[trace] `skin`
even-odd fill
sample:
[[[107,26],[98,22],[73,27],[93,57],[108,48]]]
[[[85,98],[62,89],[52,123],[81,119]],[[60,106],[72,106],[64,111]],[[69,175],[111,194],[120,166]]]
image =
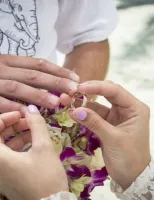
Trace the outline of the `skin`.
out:
[[[95,43],[86,43],[76,47],[71,53],[66,56],[66,61],[65,59],[64,67],[73,71],[77,73],[80,77],[80,81],[81,83],[86,81],[93,80],[104,80],[105,77],[108,69],[109,59],[109,45],[108,40],[106,40],[101,42]]]
[[[13,102],[7,99],[14,98],[45,107],[46,108],[55,108],[60,104],[59,98],[54,96],[49,93],[42,90],[38,90],[37,88],[52,91],[69,94],[75,92],[77,88],[77,82],[79,81],[79,77],[74,73],[67,69],[61,68],[47,61],[40,59],[25,57],[18,56],[0,55],[0,103],[1,101],[0,108],[0,113],[12,111],[21,110],[21,104]]]
[[[146,167],[149,163],[151,158],[149,147],[149,108],[120,86],[113,83],[105,81],[106,82],[90,82],[80,86],[78,90],[81,92],[85,91],[89,94],[103,95],[112,105],[111,109],[97,103],[89,102],[86,108],[81,107],[70,111],[70,115],[73,119],[87,127],[91,130],[96,133],[101,140],[103,144],[102,150],[105,163],[110,176],[125,189],[128,188]],[[53,148],[52,143],[49,137],[45,122],[34,105],[27,108],[29,109],[24,108],[25,118],[21,118],[20,112],[14,112],[2,114],[0,116],[0,134],[1,138],[0,149],[0,192],[6,195],[11,200],[27,200],[31,199],[38,200],[60,191],[68,191],[68,184],[65,172]],[[21,131],[27,129],[28,127],[30,131],[16,137],[6,144],[3,143],[3,139],[8,137],[14,134],[14,131]],[[29,142],[32,141],[32,147],[26,152],[17,152]],[[86,117],[82,120],[77,117],[82,112],[86,113]]]
[[[46,123],[37,110],[35,106],[30,106],[28,110],[24,111],[25,113],[25,119],[21,119],[21,116],[19,112],[13,112],[7,113],[0,115],[0,137],[1,135],[0,148],[1,153],[0,156],[0,193],[4,194],[8,199],[13,200],[30,200],[28,199],[40,200],[40,199],[51,195],[61,191],[68,191],[68,181],[63,167],[60,160],[55,151],[50,138],[46,127]],[[6,144],[3,143],[3,139],[9,135],[7,134],[12,134],[16,131],[26,130],[25,129],[29,128],[31,132],[27,132],[22,135],[17,137]],[[25,143],[29,142],[30,137],[32,140],[32,147],[26,152],[16,152],[23,147]],[[58,178],[60,175],[61,179]]]
[[[93,43],[86,43],[76,47],[71,53],[66,56],[66,61],[65,59],[64,67],[73,71],[80,76],[80,83],[91,80],[104,80],[106,76],[108,70],[109,58],[109,44],[108,40],[105,40],[105,41]],[[97,98],[96,97],[89,95],[89,99],[94,100]]]
[[[76,92],[79,80],[82,81],[81,82],[94,79],[97,80],[103,80],[107,72],[109,57],[109,45],[107,40],[102,42],[96,43],[87,43],[79,46],[74,49],[73,52],[67,55],[65,63],[63,69],[47,61],[40,59],[25,57],[18,56],[0,55],[0,102],[1,100],[0,109],[0,113],[1,113],[19,110],[20,112],[22,109],[22,104],[11,101],[8,99],[16,99],[25,101],[33,104],[52,109],[57,107],[60,102],[59,98],[54,96],[49,93],[42,90],[35,89],[38,88],[67,94],[72,95]],[[93,98],[89,95],[89,99],[94,99],[97,97]],[[79,75],[82,79],[80,80]],[[75,73],[71,72],[74,71]]]
[[[88,103],[86,108],[82,107],[75,109],[70,112],[70,116],[76,121],[82,124],[87,127],[97,135],[101,140],[103,144],[102,149],[105,164],[107,168],[109,174],[113,180],[114,180],[125,189],[129,187],[143,171],[147,166],[151,159],[149,144],[149,125],[150,111],[147,105],[138,100],[127,91],[120,86],[108,81],[90,81],[92,82],[87,82],[79,86],[78,91],[82,93],[93,95],[100,95],[105,97],[111,104],[111,108],[108,108],[102,105],[95,103]],[[82,116],[82,118],[78,116]]]

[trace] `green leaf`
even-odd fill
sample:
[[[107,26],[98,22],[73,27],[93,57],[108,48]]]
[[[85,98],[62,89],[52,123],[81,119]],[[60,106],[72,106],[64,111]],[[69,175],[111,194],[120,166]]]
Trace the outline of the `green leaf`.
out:
[[[67,108],[64,108],[62,111],[53,115],[52,114],[52,118],[56,121],[57,121],[60,126],[71,127],[72,127],[74,123],[77,123],[75,121],[70,118],[69,113]]]
[[[84,176],[80,178],[72,181],[71,186],[71,191],[78,197],[80,197],[81,192],[83,192],[85,186],[89,184],[92,180],[92,179],[93,178]]]

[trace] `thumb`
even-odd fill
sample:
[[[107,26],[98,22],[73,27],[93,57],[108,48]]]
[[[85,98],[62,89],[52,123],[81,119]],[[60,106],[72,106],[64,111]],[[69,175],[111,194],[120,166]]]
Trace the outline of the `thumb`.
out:
[[[70,111],[70,116],[76,121],[85,126],[90,130],[96,134],[101,140],[102,141],[106,140],[114,131],[115,133],[115,128],[110,124],[102,118],[95,112],[94,111],[87,108],[80,107],[72,111]]]
[[[28,107],[28,111],[26,111],[26,115],[25,115],[29,129],[30,129],[32,137],[32,148],[37,148],[41,149],[45,147],[46,146],[52,145],[51,142],[47,128],[46,123],[42,116],[40,115],[39,111],[36,106],[32,105],[31,105],[29,106]]]

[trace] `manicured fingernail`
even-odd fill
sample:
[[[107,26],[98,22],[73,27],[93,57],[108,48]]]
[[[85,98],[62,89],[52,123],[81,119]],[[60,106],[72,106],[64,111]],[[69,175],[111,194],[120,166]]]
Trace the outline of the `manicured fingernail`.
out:
[[[70,82],[69,87],[71,90],[77,89],[78,88],[78,84],[74,82]]]
[[[59,98],[53,95],[50,95],[49,93],[48,100],[51,105],[53,107],[51,108],[56,107],[58,106],[60,101]]]
[[[77,119],[82,121],[86,119],[87,116],[87,112],[84,110],[78,110],[80,111],[75,111],[74,117]]]
[[[38,108],[34,105],[29,105],[28,108],[29,112],[32,113],[39,113],[39,112]]]
[[[80,78],[77,74],[73,73],[71,73],[70,76],[72,80],[77,82],[81,79]]]

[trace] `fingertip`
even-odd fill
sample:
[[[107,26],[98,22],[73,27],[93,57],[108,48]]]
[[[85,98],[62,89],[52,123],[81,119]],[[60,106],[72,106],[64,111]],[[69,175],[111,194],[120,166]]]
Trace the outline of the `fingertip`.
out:
[[[68,95],[63,93],[62,95],[61,93],[60,100],[60,101],[63,105],[68,106],[71,104],[71,97]]]
[[[86,120],[88,113],[86,109],[81,107],[79,108],[77,108],[72,110],[71,109],[69,113],[72,118],[77,121],[82,121]]]
[[[18,111],[13,111],[12,114],[14,114],[19,120],[21,117],[21,113]]]
[[[40,114],[39,110],[38,109],[35,105],[29,105],[28,108],[29,113],[36,114]]]
[[[75,73],[74,72],[70,74],[70,77],[73,81],[78,82],[80,81],[80,77]]]
[[[50,106],[51,109],[57,108],[60,104],[60,100],[57,96],[49,94],[48,99]]]

